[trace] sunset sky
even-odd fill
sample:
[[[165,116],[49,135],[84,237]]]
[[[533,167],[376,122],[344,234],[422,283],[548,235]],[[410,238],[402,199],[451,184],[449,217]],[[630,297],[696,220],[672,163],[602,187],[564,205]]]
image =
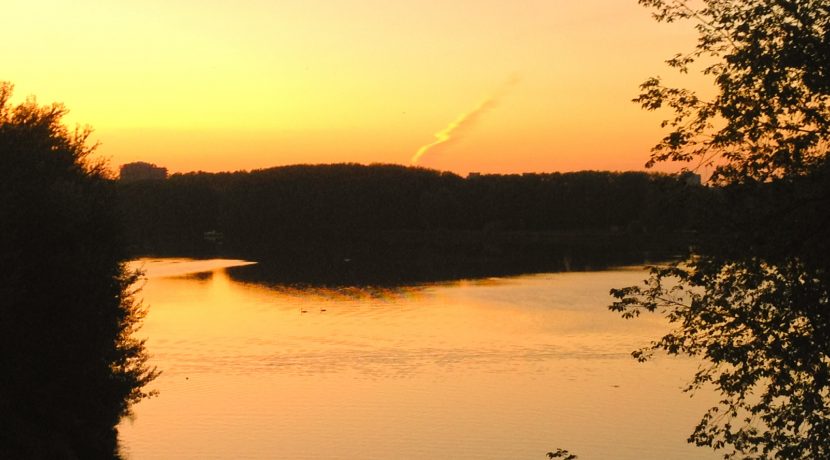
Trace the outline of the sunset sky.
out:
[[[35,94],[41,103],[64,102],[71,111],[69,122],[92,125],[100,151],[115,166],[140,159],[166,166],[173,172],[252,169],[286,164],[347,162],[409,164],[422,147],[435,143],[421,155],[418,165],[465,174],[471,171],[508,173],[603,169],[618,170],[641,169],[660,134],[660,114],[646,113],[631,101],[643,79],[656,74],[681,82],[663,62],[677,52],[691,49],[695,34],[690,24],[657,24],[635,0],[432,0],[410,1],[376,0],[145,0],[141,2],[8,0],[3,3],[4,24],[0,31],[1,79],[15,83],[17,100]],[[437,143],[436,134],[449,131],[450,142]]]

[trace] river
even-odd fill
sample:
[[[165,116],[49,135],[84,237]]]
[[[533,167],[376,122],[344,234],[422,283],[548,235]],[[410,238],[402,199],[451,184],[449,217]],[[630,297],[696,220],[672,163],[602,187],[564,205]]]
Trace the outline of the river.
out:
[[[255,284],[234,277],[233,272],[246,262],[226,260],[148,259],[135,262],[148,273],[142,296],[150,311],[138,336],[146,337],[153,364],[164,372],[150,387],[160,394],[135,406],[134,417],[119,424],[119,439],[126,459],[544,459],[547,452],[562,446],[585,459],[684,459],[717,458],[713,452],[687,445],[684,441],[715,396],[709,393],[691,398],[680,390],[698,366],[695,360],[663,357],[638,364],[629,353],[667,331],[667,323],[654,314],[628,321],[607,310],[609,289],[637,283],[646,276],[642,267],[469,280],[404,287],[308,287]]]

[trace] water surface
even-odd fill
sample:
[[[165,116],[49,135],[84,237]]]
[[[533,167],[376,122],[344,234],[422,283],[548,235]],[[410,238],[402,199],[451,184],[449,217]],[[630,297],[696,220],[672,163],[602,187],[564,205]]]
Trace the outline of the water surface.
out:
[[[713,453],[687,445],[684,441],[714,397],[704,394],[691,399],[679,390],[697,367],[693,360],[662,358],[642,365],[631,358],[629,352],[666,332],[666,324],[656,316],[627,321],[608,311],[608,289],[636,283],[646,275],[641,268],[483,279],[398,288],[267,286],[234,281],[232,268],[244,261],[141,260],[149,276],[142,295],[151,308],[142,331],[155,364],[165,372],[152,385],[161,395],[136,405],[134,418],[119,425],[121,443],[129,459],[207,458],[366,459],[543,459],[547,451],[563,446],[586,459],[682,459],[717,458]]]

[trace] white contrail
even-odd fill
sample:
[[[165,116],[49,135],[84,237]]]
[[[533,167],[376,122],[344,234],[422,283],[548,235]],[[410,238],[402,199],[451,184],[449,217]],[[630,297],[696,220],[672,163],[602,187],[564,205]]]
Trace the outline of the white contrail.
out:
[[[436,140],[421,147],[411,159],[411,164],[416,165],[425,154],[435,147],[459,139],[458,135],[462,134],[464,129],[473,125],[481,115],[496,105],[498,101],[510,87],[518,82],[518,77],[513,76],[496,91],[486,97],[473,109],[461,115],[454,121],[445,128],[435,134]]]

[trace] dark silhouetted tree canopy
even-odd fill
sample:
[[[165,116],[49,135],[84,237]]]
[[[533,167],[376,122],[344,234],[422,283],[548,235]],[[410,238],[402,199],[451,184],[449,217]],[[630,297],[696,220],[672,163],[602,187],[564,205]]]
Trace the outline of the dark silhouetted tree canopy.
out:
[[[392,165],[335,164],[331,165],[296,165],[248,172],[175,174],[167,179],[119,183],[119,195],[134,252],[143,255],[178,255],[219,254],[232,257],[244,257],[293,269],[279,276],[298,281],[325,278],[335,281],[339,272],[349,276],[343,282],[358,282],[354,274],[390,276],[377,282],[419,281],[641,263],[647,250],[655,257],[677,254],[680,230],[689,230],[702,196],[712,192],[659,173],[586,171],[570,173],[460,176],[438,171]],[[222,234],[221,246],[204,235]]]
[[[718,91],[712,100],[702,99],[692,90],[664,86],[659,78],[651,78],[641,86],[642,94],[635,100],[651,111],[665,106],[675,113],[663,123],[671,130],[655,148],[649,165],[666,159],[716,165],[714,179],[726,183],[771,179],[805,174],[825,160],[830,122],[830,29],[830,4],[825,0],[759,0],[755,1],[721,0],[690,1],[670,0],[640,0],[641,4],[654,8],[656,20],[667,22],[693,19],[699,34],[698,44],[692,52],[678,54],[668,61],[670,66],[684,73],[703,65],[702,72],[712,78]]]
[[[67,131],[61,120],[66,111],[61,105],[39,106],[33,98],[15,107],[10,104],[12,85],[0,82],[0,286],[0,458],[112,458],[116,456],[116,425],[134,403],[147,395],[142,389],[156,374],[147,367],[143,343],[132,337],[143,313],[130,290],[136,276],[122,265],[125,254],[112,182],[106,179],[103,166],[87,158],[94,147],[87,145],[88,130]]]
[[[658,21],[693,20],[700,35],[696,49],[689,54],[676,56],[669,65],[688,72],[699,59],[708,63],[703,71],[713,77],[718,94],[706,102],[689,90],[663,87],[657,78],[644,83],[639,101],[647,109],[669,108],[675,115],[664,123],[671,131],[654,150],[650,164],[668,159],[715,165],[713,181],[723,186],[718,193],[719,216],[706,225],[694,250],[684,262],[654,269],[645,285],[613,290],[618,300],[611,308],[630,318],[644,311],[662,311],[674,325],[674,330],[634,356],[646,360],[656,350],[702,357],[705,361],[687,389],[711,385],[721,394],[721,403],[706,413],[688,441],[725,451],[725,458],[830,459],[830,228],[830,165],[827,154],[830,125],[830,4],[825,0],[710,0],[695,2],[644,0],[639,2],[655,9]]]

